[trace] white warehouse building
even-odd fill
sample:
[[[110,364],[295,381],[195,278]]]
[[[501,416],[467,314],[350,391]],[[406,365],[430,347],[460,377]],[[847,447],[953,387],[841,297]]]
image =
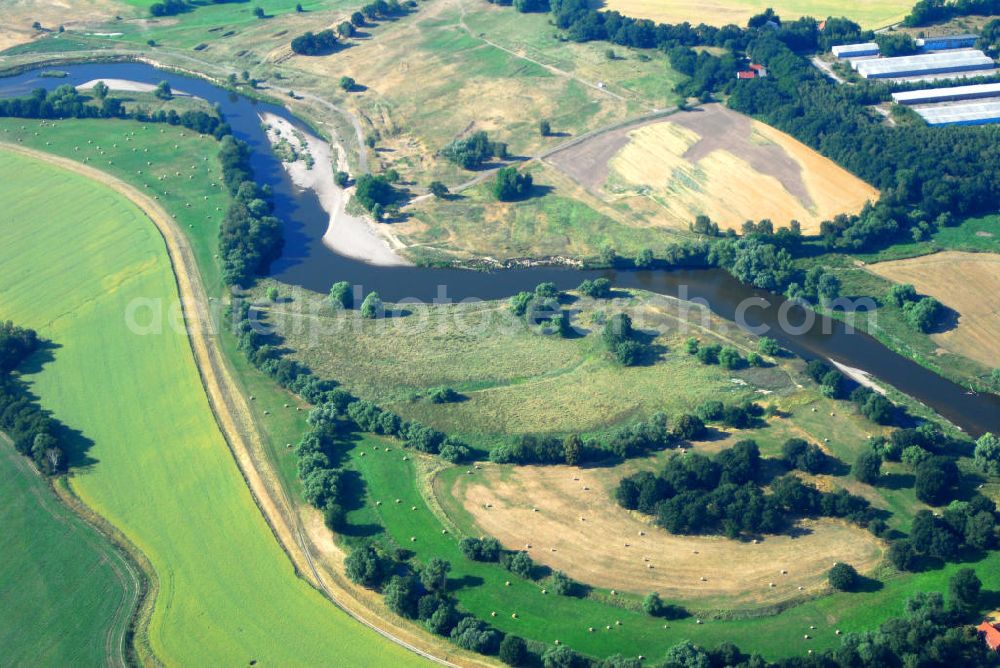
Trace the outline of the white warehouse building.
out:
[[[979,84],[891,93],[893,100],[899,104],[911,105],[941,103],[996,97],[1000,97],[1000,83],[990,83],[986,84]]]
[[[868,43],[840,45],[832,47],[831,51],[834,56],[841,59],[869,56],[877,56],[880,52],[879,45],[873,42]]]
[[[919,55],[854,61],[852,65],[863,78],[896,78],[951,73],[989,70],[995,68],[995,62],[981,51],[975,50],[963,50]]]

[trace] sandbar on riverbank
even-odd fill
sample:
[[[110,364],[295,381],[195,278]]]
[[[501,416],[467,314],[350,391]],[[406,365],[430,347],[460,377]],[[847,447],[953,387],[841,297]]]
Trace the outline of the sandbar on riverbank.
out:
[[[339,254],[377,266],[407,266],[413,264],[397,254],[387,237],[368,219],[347,213],[346,209],[353,189],[341,189],[334,182],[334,149],[328,142],[295,127],[288,120],[267,112],[259,114],[267,129],[266,134],[273,147],[283,138],[299,153],[307,152],[311,157],[311,168],[303,157],[292,162],[281,161],[296,187],[312,190],[317,196],[320,204],[329,216],[328,228],[323,237],[323,244]],[[337,170],[347,171],[346,156],[343,151],[337,151]]]

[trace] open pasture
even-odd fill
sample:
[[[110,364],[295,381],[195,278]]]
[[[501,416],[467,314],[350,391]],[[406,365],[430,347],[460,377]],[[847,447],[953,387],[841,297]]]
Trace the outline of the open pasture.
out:
[[[945,350],[977,360],[988,367],[996,367],[1000,362],[1000,339],[996,336],[1000,324],[1000,304],[997,299],[1000,289],[1000,255],[989,253],[969,253],[954,251],[946,251],[919,257],[867,265],[868,270],[892,282],[912,284],[919,293],[932,296],[959,314],[956,326],[948,331],[930,335]]]
[[[701,312],[692,312],[689,332],[683,329],[678,301],[655,294],[624,296],[611,301],[582,298],[569,305],[582,336],[571,339],[538,333],[510,313],[506,301],[445,305],[403,305],[410,315],[373,321],[360,318],[356,311],[335,311],[321,295],[296,289],[289,304],[273,304],[261,299],[258,304],[292,353],[322,377],[337,379],[348,390],[401,414],[447,432],[489,439],[520,433],[598,432],[663,411],[676,415],[712,398],[734,402],[755,397],[773,401],[794,392],[794,384],[783,366],[730,372],[717,366],[705,366],[683,351],[684,340],[690,335],[707,336],[751,351],[754,344],[746,335],[710,316],[712,333],[702,328]],[[662,355],[655,363],[625,369],[611,360],[600,339],[600,319],[626,308],[637,325],[656,332],[655,341]],[[457,403],[435,404],[425,397],[430,389],[447,385],[466,396]]]
[[[625,256],[633,256],[644,248],[656,248],[680,236],[645,222],[651,216],[650,205],[643,209],[641,201],[631,201],[626,205],[608,204],[558,170],[545,163],[535,163],[525,169],[534,179],[533,194],[529,198],[513,202],[499,202],[493,197],[488,182],[465,190],[459,195],[443,200],[428,197],[407,209],[412,215],[404,222],[392,225],[393,232],[408,246],[406,252],[411,258],[460,259],[485,255],[499,259],[560,256],[579,257],[596,257],[603,246],[609,245]]]
[[[267,63],[279,64],[291,86],[320,91],[359,113],[368,131],[379,136],[378,160],[423,185],[436,177],[453,186],[475,177],[435,155],[449,141],[483,129],[494,139],[508,143],[513,156],[532,156],[572,136],[659,106],[668,106],[677,98],[669,91],[680,76],[670,70],[663,54],[651,53],[640,60],[634,52],[621,48],[618,59],[608,59],[600,44],[567,44],[558,40],[546,14],[521,14],[508,7],[498,7],[476,0],[442,0],[420,4],[413,14],[363,31],[371,36],[350,41],[350,46],[325,57],[287,57],[287,45],[281,44],[268,53]],[[354,77],[361,89],[348,95],[330,85],[343,75]],[[555,136],[542,137],[537,128],[540,119],[549,119]]]
[[[875,189],[784,133],[715,103],[653,121],[608,132],[552,155],[547,161],[608,201],[629,202],[651,199],[660,211],[654,220],[662,228],[686,229],[698,214],[706,214],[723,228],[738,229],[746,220],[771,219],[776,226],[785,226],[796,219],[806,234],[818,233],[820,223],[840,213],[852,213],[879,196]]]
[[[144,640],[159,659],[170,664],[323,662],[335,655],[355,664],[412,662],[417,659],[353,622],[297,576],[259,512],[216,425],[203,390],[185,332],[169,327],[168,310],[177,300],[177,289],[161,236],[141,210],[108,187],[71,172],[5,150],[0,163],[4,216],[0,218],[0,233],[6,242],[0,253],[5,270],[0,279],[0,312],[57,343],[51,359],[26,378],[42,403],[81,436],[74,444],[72,487],[83,501],[114,524],[147,556],[158,576],[159,592]],[[138,321],[149,326],[158,312],[165,317],[161,332],[141,335],[127,328],[126,313],[142,304]]]
[[[703,23],[719,26],[730,24],[745,25],[751,16],[761,13],[765,7],[772,7],[782,19],[794,19],[804,16],[811,16],[821,20],[830,17],[847,17],[870,29],[888,26],[901,20],[914,4],[908,0],[848,0],[844,3],[833,0],[781,0],[777,2],[760,3],[749,0],[709,0],[702,2],[695,0],[605,0],[600,6],[606,9],[617,11],[626,16],[651,19],[663,23]]]
[[[825,518],[798,522],[795,535],[766,536],[757,543],[736,541],[719,536],[683,536],[670,534],[652,524],[648,517],[622,509],[614,502],[614,490],[628,467],[603,468],[490,466],[477,476],[454,476],[451,490],[438,488],[443,494],[455,496],[485,534],[499,538],[507,547],[527,549],[534,560],[592,585],[643,595],[654,590],[666,597],[702,606],[715,604],[734,608],[775,603],[820,592],[826,588],[826,572],[831,564],[840,561],[854,565],[861,572],[871,571],[883,557],[882,543],[865,530],[842,521]]]

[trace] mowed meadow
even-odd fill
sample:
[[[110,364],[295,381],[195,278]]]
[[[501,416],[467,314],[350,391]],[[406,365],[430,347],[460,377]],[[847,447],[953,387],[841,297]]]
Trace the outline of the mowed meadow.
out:
[[[256,507],[216,425],[203,390],[185,333],[166,327],[160,334],[143,336],[128,330],[125,315],[135,299],[166,308],[177,302],[177,291],[162,238],[144,212],[109,188],[74,173],[4,150],[0,164],[0,236],[6,241],[0,249],[0,314],[52,340],[51,358],[24,377],[43,405],[80,435],[73,445],[71,487],[82,500],[121,530],[148,558],[156,572],[156,602],[146,637],[138,640],[166,664],[230,665],[253,662],[290,665],[340,660],[355,665],[416,663],[416,658],[352,621],[297,576]],[[151,322],[149,309],[141,322]]]

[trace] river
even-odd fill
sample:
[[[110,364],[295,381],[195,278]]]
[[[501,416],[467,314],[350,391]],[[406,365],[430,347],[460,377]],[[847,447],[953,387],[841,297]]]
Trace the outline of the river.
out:
[[[285,223],[285,251],[272,268],[273,277],[285,283],[325,292],[334,281],[345,280],[378,292],[387,301],[410,299],[429,301],[444,295],[450,300],[503,298],[551,280],[561,289],[575,288],[584,278],[607,277],[619,288],[637,288],[675,297],[702,300],[718,315],[748,327],[763,327],[786,348],[806,358],[825,358],[859,369],[926,404],[974,437],[988,431],[1000,434],[1000,395],[975,394],[890,350],[865,333],[849,331],[842,322],[818,316],[810,327],[782,328],[779,313],[786,312],[786,322],[803,323],[810,313],[777,295],[742,284],[720,269],[691,270],[589,271],[544,267],[489,272],[419,267],[376,267],[334,253],[321,243],[329,218],[311,191],[301,191],[291,181],[277,158],[273,155],[257,114],[267,112],[278,114],[303,129],[308,128],[284,108],[246,98],[202,80],[159,70],[147,64],[124,63],[42,67],[0,80],[0,96],[23,95],[40,86],[49,89],[66,84],[76,85],[101,77],[156,83],[164,79],[174,87],[218,105],[238,138],[249,143],[253,150],[252,163],[258,183],[270,185],[274,194],[275,212]],[[69,73],[65,78],[39,77],[40,73],[53,68]]]

